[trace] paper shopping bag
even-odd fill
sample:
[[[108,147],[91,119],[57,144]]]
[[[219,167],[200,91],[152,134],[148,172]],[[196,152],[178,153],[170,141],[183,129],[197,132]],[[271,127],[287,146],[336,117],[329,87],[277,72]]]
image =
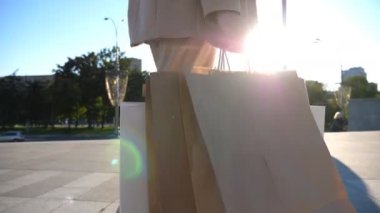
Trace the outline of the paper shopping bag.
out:
[[[304,82],[298,78],[295,72],[288,72],[276,75],[270,75],[246,73],[217,73],[213,75],[199,75],[191,74],[186,77],[197,120],[210,157],[224,205],[227,213],[264,213],[269,212],[273,213],[338,212],[354,212],[328,150],[320,134],[309,107]]]
[[[152,75],[147,85],[146,104],[147,132],[149,187],[150,213],[224,213],[224,208],[210,160],[197,122],[187,87],[185,79],[182,73],[158,73]]]

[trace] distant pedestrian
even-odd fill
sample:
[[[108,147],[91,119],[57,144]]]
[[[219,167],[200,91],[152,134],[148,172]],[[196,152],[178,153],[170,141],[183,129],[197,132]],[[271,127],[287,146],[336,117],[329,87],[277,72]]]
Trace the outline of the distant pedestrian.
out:
[[[331,131],[335,132],[339,132],[344,130],[345,122],[345,120],[342,112],[341,111],[337,111],[339,112],[336,112],[333,118],[333,121],[331,127]]]

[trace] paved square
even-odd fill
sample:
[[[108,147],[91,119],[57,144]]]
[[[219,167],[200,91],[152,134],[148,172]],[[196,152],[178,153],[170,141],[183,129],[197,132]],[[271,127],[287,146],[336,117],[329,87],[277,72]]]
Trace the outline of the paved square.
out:
[[[63,141],[41,142],[7,143],[0,143],[0,213],[28,213],[33,212],[40,213],[55,212],[114,213],[119,205],[119,167],[118,163],[119,155],[119,140],[89,140],[87,141]],[[344,133],[325,133],[325,141],[336,163],[352,202],[359,213],[376,213],[380,211],[380,132],[346,132]]]
[[[98,212],[115,213],[119,205],[119,165],[114,163],[119,160],[119,144],[118,140],[96,140],[92,141],[64,141],[42,142],[8,143],[0,143],[0,212],[9,213],[24,213],[37,212],[35,213],[62,212],[67,213],[74,212],[93,213]]]
[[[325,140],[330,151],[335,161],[339,171],[342,177],[351,201],[359,213],[380,213],[380,132],[376,131],[371,132],[355,132],[333,133],[325,133]]]

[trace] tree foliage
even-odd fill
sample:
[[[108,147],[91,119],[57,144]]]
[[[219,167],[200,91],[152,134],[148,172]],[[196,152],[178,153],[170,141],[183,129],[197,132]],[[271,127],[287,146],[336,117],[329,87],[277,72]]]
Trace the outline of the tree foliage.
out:
[[[130,71],[128,76],[129,76],[127,91],[125,99],[125,101],[144,101],[144,98],[142,93],[143,91],[143,86],[149,75],[146,71],[142,72],[137,70],[134,70]]]
[[[324,86],[322,83],[315,81],[307,81],[305,82],[306,86],[309,100],[309,104],[311,105],[315,105],[326,106],[325,111],[326,109],[325,118],[325,129],[328,129],[332,121],[332,119],[334,114],[338,109],[339,108],[332,93],[327,92],[329,91],[324,90]]]
[[[325,123],[325,127],[327,128],[331,125],[334,114],[338,111],[345,111],[345,106],[338,106],[343,104],[341,103],[337,103],[336,93],[324,90],[322,83],[314,81],[306,81],[306,85],[309,98],[310,105],[322,105],[326,106]],[[377,84],[368,82],[365,77],[358,76],[348,78],[342,83],[342,87],[339,89],[346,88],[350,88],[351,93],[350,98],[376,98],[379,94],[377,90]]]
[[[12,126],[19,122],[22,118],[22,112],[26,110],[22,109],[24,97],[24,86],[20,78],[14,75],[11,75],[0,79],[0,99],[2,100],[0,103],[0,124],[2,128]]]
[[[350,77],[344,80],[342,84],[345,86],[351,87],[351,98],[375,98],[377,95],[377,84],[368,82],[366,78],[362,76],[353,76],[355,77]]]
[[[61,121],[67,121],[70,127],[72,123],[76,106],[80,104],[81,91],[79,85],[79,73],[75,70],[76,63],[74,59],[69,58],[67,62],[62,66],[58,65],[57,69],[53,71],[55,73],[54,78],[54,82],[51,89],[52,95],[53,114],[55,118]]]
[[[104,49],[97,53],[92,52],[73,58],[68,58],[66,62],[62,65],[58,65],[53,71],[54,75],[54,80],[49,83],[37,81],[26,81],[14,74],[6,77],[0,78],[0,97],[2,101],[0,103],[0,126],[4,128],[11,128],[16,124],[28,125],[33,126],[37,125],[46,127],[50,124],[64,123],[76,127],[80,124],[86,123],[90,128],[96,125],[103,127],[105,123],[112,123],[114,113],[114,109],[111,105],[108,99],[105,84],[105,76],[107,71],[115,70],[116,48],[109,49]],[[142,94],[142,86],[149,73],[130,69],[130,59],[124,57],[124,53],[120,53],[120,69],[124,74],[129,76],[128,91],[125,100],[132,101],[143,101]]]
[[[323,87],[323,84],[319,82],[315,81],[306,81],[306,86],[309,98],[309,103],[312,105],[325,105],[326,103],[326,92]]]
[[[51,85],[37,81],[31,82],[25,82],[26,88],[25,95],[25,104],[24,108],[25,112],[25,120],[29,125],[34,126],[42,126],[47,127],[50,121],[52,106],[51,104],[52,98],[50,90],[49,90]]]

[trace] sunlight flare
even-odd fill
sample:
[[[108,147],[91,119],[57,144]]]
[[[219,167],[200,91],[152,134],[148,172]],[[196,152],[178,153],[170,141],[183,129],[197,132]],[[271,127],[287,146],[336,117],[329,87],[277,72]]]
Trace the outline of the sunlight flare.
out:
[[[276,28],[272,27],[260,27],[260,26],[250,31],[246,39],[245,46],[245,53],[249,60],[250,65],[254,70],[258,72],[271,73],[278,71],[284,70],[286,67],[288,58],[294,56],[297,50],[288,47],[289,41],[290,40],[287,33],[285,29],[281,27]]]

